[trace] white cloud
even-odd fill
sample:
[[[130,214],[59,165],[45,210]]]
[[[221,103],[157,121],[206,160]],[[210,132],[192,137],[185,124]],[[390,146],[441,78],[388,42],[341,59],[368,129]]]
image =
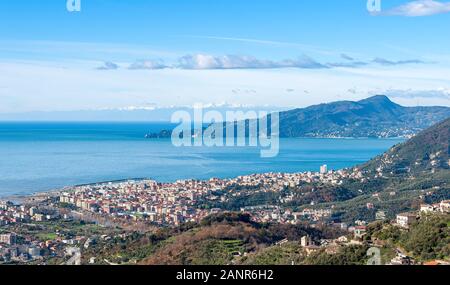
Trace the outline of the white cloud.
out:
[[[130,65],[129,68],[129,69],[134,70],[150,70],[163,69],[168,67],[164,62],[163,60],[138,60]]]
[[[342,55],[345,61],[332,62],[323,64],[311,57],[304,55],[297,58],[281,60],[281,61],[261,59],[252,56],[238,55],[222,55],[218,56],[207,54],[191,54],[179,58],[173,63],[166,63],[163,59],[151,60],[138,60],[130,64],[128,69],[133,70],[147,70],[170,69],[198,70],[243,69],[278,69],[287,68],[310,69],[352,68],[359,68],[373,63],[385,66],[391,66],[411,64],[425,64],[426,62],[418,59],[400,60],[396,61],[382,58],[377,58],[371,61],[359,61],[347,56]],[[121,68],[113,62],[105,62],[103,66],[96,68],[100,70],[115,70]]]
[[[216,56],[204,54],[197,54],[193,55],[188,55],[180,58],[177,67],[184,69],[231,69],[254,68],[267,68],[275,64],[270,61],[259,60],[254,57],[248,56],[240,56],[232,55]]]
[[[342,58],[349,61],[354,61],[354,58],[346,54],[341,54],[341,58]]]
[[[372,61],[375,63],[376,63],[387,66],[401,65],[410,64],[424,64],[425,62],[421,60],[417,59],[413,59],[405,60],[394,61],[382,58],[376,58]]]
[[[211,103],[230,102],[243,105],[264,105],[288,107],[303,107],[315,104],[340,100],[358,100],[368,97],[372,91],[379,95],[390,90],[438,90],[440,87],[450,91],[450,75],[447,67],[432,65],[365,66],[360,68],[312,69],[296,68],[274,69],[238,69],[190,70],[174,68],[160,69],[150,71],[120,68],[112,72],[105,72],[94,69],[91,65],[77,65],[73,67],[66,66],[58,67],[52,63],[0,62],[0,103],[0,112],[55,111],[64,111],[106,108],[122,108],[127,106],[146,107],[178,105],[176,106],[191,106],[196,103]],[[405,105],[443,105],[450,106],[450,99],[430,95],[414,98],[406,95],[395,97],[396,102]],[[357,91],[352,93],[347,92],[352,88]],[[286,92],[288,88],[296,91]]]
[[[112,62],[108,61],[106,62],[104,62],[103,65],[97,68],[99,70],[116,70],[120,67],[116,64]]]
[[[335,67],[332,65],[324,65],[310,57],[304,55],[296,59],[287,59],[280,61],[276,61],[261,59],[252,56],[230,55],[224,55],[218,56],[207,54],[193,54],[191,55],[186,55],[177,59],[174,63],[165,63],[165,61],[161,59],[155,60],[138,60],[130,64],[128,69],[133,70],[147,70],[170,69],[199,70],[232,69],[269,69],[290,68],[313,69],[321,69]],[[119,65],[110,61],[106,61],[102,66],[95,68],[99,70],[115,70],[120,68]]]
[[[289,59],[281,61],[262,60],[251,56],[244,56],[232,55],[216,56],[204,54],[196,54],[194,55],[188,55],[179,59],[177,66],[178,68],[199,70],[214,69],[263,69],[286,68],[302,68],[307,69],[328,68],[324,65],[307,56],[303,56],[297,59]]]
[[[450,13],[450,2],[443,2],[431,0],[418,0],[416,1],[412,1],[400,6],[387,10],[383,12],[374,13],[374,15],[399,16],[415,17],[424,16],[428,16],[437,14]]]
[[[389,96],[387,97],[396,98],[412,99],[419,98],[432,98],[448,100],[450,101],[450,89],[446,88],[438,88],[434,90],[418,90],[408,89],[404,90],[398,89],[390,89],[383,92],[383,94]]]

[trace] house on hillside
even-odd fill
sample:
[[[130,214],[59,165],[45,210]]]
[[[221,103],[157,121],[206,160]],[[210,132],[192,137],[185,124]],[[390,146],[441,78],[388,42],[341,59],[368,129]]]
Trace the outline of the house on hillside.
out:
[[[436,212],[437,209],[436,208],[434,205],[424,204],[423,203],[420,207],[420,212],[423,213],[431,213]]]
[[[443,213],[450,213],[450,200],[445,200],[440,203],[440,211]]]
[[[403,228],[408,229],[413,222],[417,221],[417,214],[415,213],[403,213],[397,215],[396,222],[397,225]]]
[[[356,228],[355,226],[354,235],[355,239],[361,239],[366,235],[367,231],[367,227],[365,226],[357,226]]]

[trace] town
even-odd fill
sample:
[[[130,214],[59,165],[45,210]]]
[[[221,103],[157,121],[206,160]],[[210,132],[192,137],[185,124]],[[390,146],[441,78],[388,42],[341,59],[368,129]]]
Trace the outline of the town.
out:
[[[173,183],[161,183],[151,180],[129,180],[71,187],[26,204],[20,205],[7,201],[0,202],[0,262],[43,262],[52,257],[70,255],[70,249],[75,245],[83,245],[86,249],[98,236],[77,235],[57,229],[44,235],[34,235],[20,233],[24,227],[39,228],[40,223],[46,225],[61,222],[70,223],[74,221],[88,221],[103,227],[127,225],[128,230],[139,230],[138,224],[144,225],[144,230],[153,227],[176,227],[188,222],[199,223],[207,216],[226,211],[219,208],[211,208],[199,207],[199,201],[226,203],[228,199],[243,194],[238,189],[252,189],[253,193],[281,191],[287,187],[294,187],[304,183],[311,185],[319,183],[331,185],[341,185],[344,179],[356,179],[363,182],[367,178],[359,169],[333,171],[324,164],[317,173],[311,172],[289,174],[275,173],[257,174],[228,179],[213,178],[207,181],[189,180],[177,181]],[[352,225],[331,223],[329,218],[333,215],[333,208],[318,208],[313,203],[296,212],[286,207],[271,205],[260,205],[240,208],[240,212],[250,214],[252,220],[259,223],[293,224],[306,222],[313,227],[316,223],[328,221],[330,225],[337,226],[343,231],[353,235],[354,239],[349,239],[345,236],[333,241],[314,241],[307,237],[302,238],[302,246],[310,253],[331,245],[346,243],[352,244],[357,243],[364,237],[368,222],[361,220],[355,220]],[[420,217],[420,213],[450,213],[450,201],[442,201],[437,204],[423,204],[418,212],[400,213],[392,223],[405,230]],[[384,210],[376,213],[376,220],[387,220]],[[403,255],[393,263],[408,263]],[[287,202],[292,198],[288,195],[280,202]],[[100,238],[104,239],[113,238],[103,233]],[[366,208],[372,208],[372,204],[368,203]]]
[[[207,181],[189,180],[181,180],[174,183],[159,183],[152,180],[130,181],[89,185],[76,187],[63,192],[59,196],[59,204],[67,205],[86,213],[94,214],[100,217],[108,217],[118,220],[139,220],[162,226],[176,226],[188,222],[198,222],[208,215],[219,212],[219,208],[201,209],[197,207],[199,201],[208,201],[223,203],[232,197],[238,197],[244,193],[239,190],[243,188],[250,189],[253,194],[282,191],[286,187],[294,187],[304,183],[310,184],[319,183],[334,185],[341,185],[344,179],[354,178],[364,181],[363,172],[356,170],[351,170],[329,171],[325,164],[318,173],[311,172],[291,174],[275,173],[257,174],[228,179],[213,178]],[[256,221],[265,222],[294,223],[301,215],[317,221],[322,218],[331,216],[331,209],[306,209],[299,213],[294,213],[287,209],[282,209],[268,205],[259,205],[255,207],[245,207],[239,210],[246,212],[250,212]],[[290,197],[285,197],[284,202],[289,201]]]

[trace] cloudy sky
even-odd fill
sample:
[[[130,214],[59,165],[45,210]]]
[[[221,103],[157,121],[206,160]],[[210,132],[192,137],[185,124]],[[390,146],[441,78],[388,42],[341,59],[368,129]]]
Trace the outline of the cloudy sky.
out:
[[[191,106],[197,103],[257,106],[298,107],[339,100],[356,100],[377,94],[386,94],[394,101],[406,105],[450,105],[450,2],[427,0],[413,1],[381,0],[381,11],[375,0],[354,0],[336,1],[262,0],[254,1],[232,0],[143,0],[137,1],[113,0],[81,0],[81,12],[69,12],[66,8],[66,0],[31,1],[3,0],[0,4],[0,76],[0,113],[107,109],[141,107]]]

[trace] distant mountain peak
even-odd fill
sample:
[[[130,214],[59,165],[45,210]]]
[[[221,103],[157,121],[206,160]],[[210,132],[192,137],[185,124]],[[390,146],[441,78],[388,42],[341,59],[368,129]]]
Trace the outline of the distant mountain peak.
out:
[[[280,113],[281,128],[280,133],[282,137],[410,137],[438,122],[450,117],[450,108],[446,107],[404,107],[391,101],[386,95],[377,95],[357,102],[347,101],[342,101],[312,106],[304,109],[298,109]]]
[[[393,102],[385,95],[377,95],[364,99],[358,102],[359,103],[370,103],[375,104],[373,103],[380,104],[386,105],[385,104],[398,105]]]

